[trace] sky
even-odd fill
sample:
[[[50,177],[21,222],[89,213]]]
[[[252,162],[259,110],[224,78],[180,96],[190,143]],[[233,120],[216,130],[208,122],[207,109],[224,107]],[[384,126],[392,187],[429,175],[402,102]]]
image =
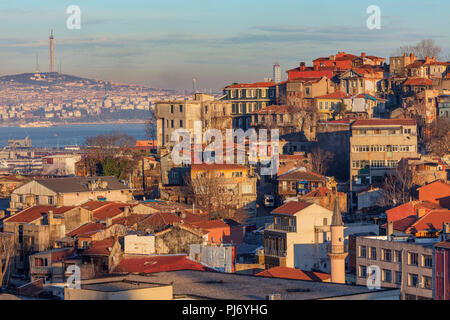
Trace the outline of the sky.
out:
[[[423,39],[431,38],[444,49],[444,53],[450,55],[450,0],[346,0],[342,1],[330,0],[133,0],[28,0],[12,1],[0,0],[0,75],[32,72],[36,71],[36,54],[42,73],[49,70],[48,36],[53,27],[55,40],[55,71],[59,71],[59,64],[63,73],[97,79],[144,85],[159,88],[192,90],[192,78],[196,78],[199,89],[217,90],[233,82],[256,82],[272,76],[272,64],[279,61],[284,79],[285,71],[298,66],[302,60],[308,64],[317,57],[328,56],[340,51],[356,54],[363,52],[387,58],[401,46],[414,44]],[[67,29],[66,22],[70,15],[65,12],[69,5],[78,5],[81,11],[81,29]],[[366,11],[369,5],[377,5],[381,11],[381,28],[371,30],[365,24],[370,15]]]

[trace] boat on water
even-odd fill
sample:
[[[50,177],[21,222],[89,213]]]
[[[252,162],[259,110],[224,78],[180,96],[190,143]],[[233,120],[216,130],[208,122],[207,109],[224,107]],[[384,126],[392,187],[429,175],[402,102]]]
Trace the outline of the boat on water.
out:
[[[44,128],[51,127],[54,125],[50,122],[48,121],[45,121],[41,122],[34,122],[23,124],[20,125],[21,128]]]

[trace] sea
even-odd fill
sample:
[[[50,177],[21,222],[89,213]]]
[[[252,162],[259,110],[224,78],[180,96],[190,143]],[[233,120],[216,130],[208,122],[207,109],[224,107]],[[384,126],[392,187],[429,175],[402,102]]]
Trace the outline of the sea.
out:
[[[32,141],[32,147],[42,147],[63,148],[64,146],[75,145],[81,146],[85,143],[86,138],[116,131],[128,134],[137,140],[146,140],[145,124],[141,123],[128,123],[110,124],[93,124],[71,125],[58,125],[46,128],[37,128],[5,127],[0,127],[0,147],[6,146],[9,139],[23,139],[28,136]]]

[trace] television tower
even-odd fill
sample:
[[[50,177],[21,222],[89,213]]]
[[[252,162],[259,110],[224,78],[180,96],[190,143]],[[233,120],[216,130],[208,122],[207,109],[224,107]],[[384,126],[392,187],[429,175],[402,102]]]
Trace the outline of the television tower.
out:
[[[54,39],[53,34],[53,29],[51,29],[51,34],[49,38],[49,60],[50,58],[49,65],[49,71],[53,73],[54,71],[54,47],[53,43]]]

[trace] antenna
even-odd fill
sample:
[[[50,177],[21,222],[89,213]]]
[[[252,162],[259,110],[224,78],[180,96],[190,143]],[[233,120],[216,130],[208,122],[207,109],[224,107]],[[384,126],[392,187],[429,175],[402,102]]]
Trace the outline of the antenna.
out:
[[[36,73],[40,73],[40,69],[39,64],[38,55],[36,52]]]

